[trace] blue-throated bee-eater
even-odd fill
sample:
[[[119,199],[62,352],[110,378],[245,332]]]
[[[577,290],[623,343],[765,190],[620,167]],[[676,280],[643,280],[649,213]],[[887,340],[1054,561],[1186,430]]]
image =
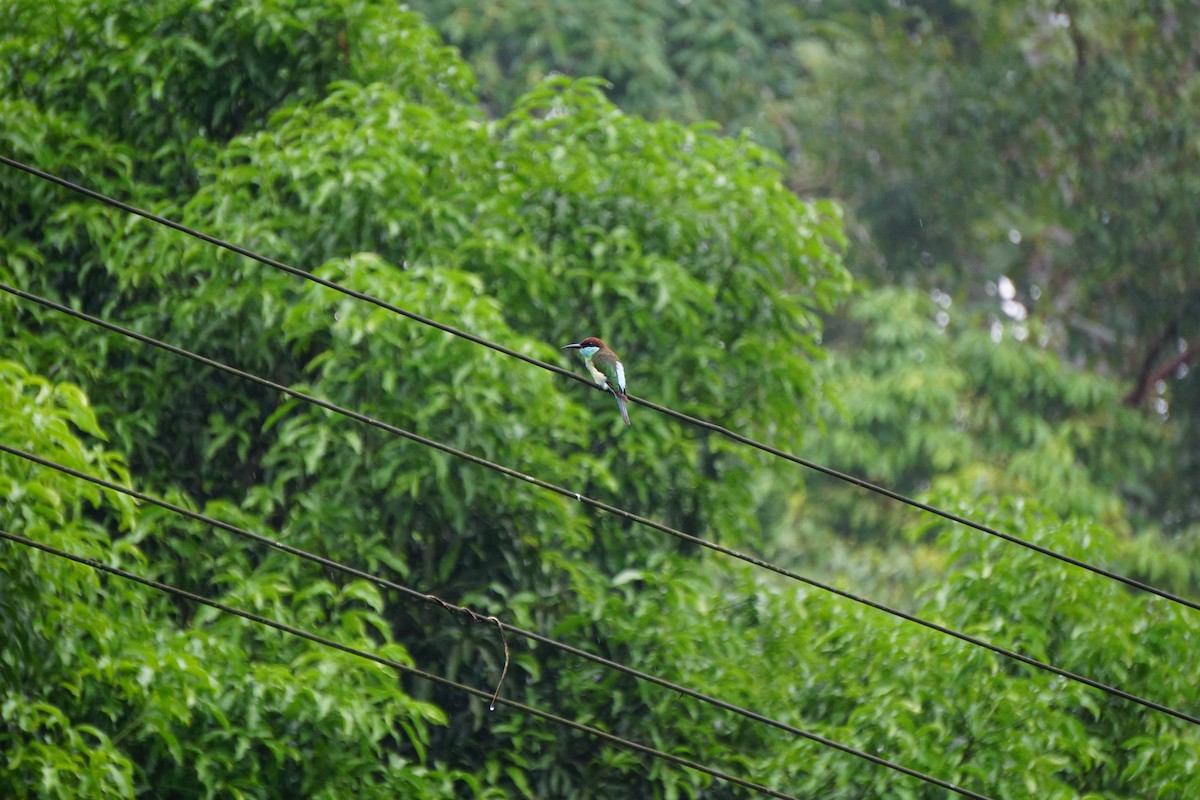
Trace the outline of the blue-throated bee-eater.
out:
[[[626,425],[630,424],[627,408],[628,396],[626,392],[626,383],[624,367],[617,354],[596,337],[588,337],[577,343],[569,344],[561,348],[578,350],[591,376],[597,385],[612,392],[615,398],[623,420]]]

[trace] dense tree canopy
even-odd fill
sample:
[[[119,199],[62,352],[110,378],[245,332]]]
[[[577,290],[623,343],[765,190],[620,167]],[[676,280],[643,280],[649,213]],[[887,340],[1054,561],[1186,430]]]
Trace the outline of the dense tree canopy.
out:
[[[1189,3],[1078,3],[843,0],[806,3],[600,3],[538,2],[505,5],[420,0],[417,4],[465,52],[480,75],[483,94],[501,105],[546,73],[601,74],[612,80],[614,97],[629,110],[676,118],[717,120],[731,133],[745,132],[787,157],[791,184],[802,193],[839,197],[850,209],[851,264],[861,275],[945,292],[961,303],[1002,320],[1039,318],[1048,346],[1063,357],[1121,378],[1121,402],[1173,417],[1176,444],[1159,468],[1157,506],[1171,510],[1159,519],[1175,532],[1200,517],[1192,488],[1200,477],[1192,441],[1200,424],[1200,388],[1186,377],[1200,351],[1200,247],[1194,235],[1198,182],[1188,165],[1197,147],[1195,53],[1200,21]]]
[[[1191,420],[1172,397],[1168,422],[1124,402],[1155,299],[1189,336],[1188,241],[1177,208],[1148,228],[1132,216],[1089,223],[1084,201],[1105,179],[1131,182],[1130,216],[1183,189],[1183,170],[1163,169],[1180,187],[1142,185],[1112,131],[1133,125],[1149,96],[1118,94],[1102,126],[1062,65],[1085,46],[1087,81],[1131,80],[1112,59],[1159,76],[1184,65],[1152,48],[1156,15],[1121,41],[1099,11],[1043,19],[1007,2],[985,12],[872,4],[798,11],[779,4],[602,3],[592,15],[567,2],[427,10],[450,40],[469,45],[470,66],[418,15],[374,0],[127,5],[77,1],[0,9],[0,152],[531,356],[578,369],[558,346],[592,333],[609,339],[625,358],[631,392],[890,486],[1062,552],[1190,594],[1197,583],[1185,437]],[[1186,797],[1196,794],[1200,736],[1191,724],[1044,673],[861,605],[703,551],[564,498],[3,293],[0,300],[0,442],[390,579],[995,797]],[[880,500],[635,405],[627,429],[603,393],[0,166],[0,281],[679,528],[1192,714],[1200,702],[1190,670],[1200,615],[1039,555]],[[242,621],[4,542],[0,544],[0,795],[18,797],[742,797],[745,792],[680,769]],[[0,453],[0,528],[242,607],[491,690],[506,661],[494,625],[480,625],[21,459]],[[513,636],[504,695],[802,797],[942,797],[941,789]],[[1003,102],[1026,108],[1009,133],[1028,147],[1099,160],[1070,186],[977,157],[988,138],[1004,136]],[[898,187],[942,209],[929,215],[929,260],[891,239],[871,197]],[[930,91],[987,102],[967,130],[884,140],[935,109]],[[1106,230],[1134,230],[1177,260],[1151,274],[1096,239]],[[838,205],[793,191],[821,169],[832,169],[853,213],[848,238]],[[983,89],[1009,62],[1041,77],[1001,102]],[[1107,350],[1069,321],[1082,304],[1127,347]],[[1080,105],[1040,135],[1031,108],[1049,101]],[[987,202],[1019,185],[1036,206]],[[853,283],[844,260],[895,286]],[[1039,267],[1055,226],[1071,233]],[[957,203],[953,180],[971,180],[980,190]],[[874,96],[895,104],[892,114],[864,112]],[[943,153],[943,164],[913,159],[916,146]],[[1063,146],[1070,124],[1096,139]],[[1010,315],[973,280],[992,280]],[[992,252],[996,231],[1018,251]]]

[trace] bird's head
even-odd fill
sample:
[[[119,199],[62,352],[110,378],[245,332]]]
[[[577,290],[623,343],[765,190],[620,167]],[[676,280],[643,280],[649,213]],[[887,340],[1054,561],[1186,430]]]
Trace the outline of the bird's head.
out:
[[[593,337],[587,337],[579,342],[566,345],[562,349],[569,349],[578,350],[585,358],[589,358],[606,345],[599,338]]]

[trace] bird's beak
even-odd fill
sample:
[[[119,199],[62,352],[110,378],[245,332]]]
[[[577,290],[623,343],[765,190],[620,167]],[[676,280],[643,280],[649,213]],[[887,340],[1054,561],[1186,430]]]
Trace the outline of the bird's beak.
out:
[[[561,349],[575,349],[577,350],[581,348],[581,345],[577,343],[572,343],[574,344],[569,344],[562,347]]]

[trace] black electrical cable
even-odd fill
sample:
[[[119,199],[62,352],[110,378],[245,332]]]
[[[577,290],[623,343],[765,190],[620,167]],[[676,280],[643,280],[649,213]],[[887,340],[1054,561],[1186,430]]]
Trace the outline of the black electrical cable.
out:
[[[215,609],[348,654],[363,658],[404,673],[510,707],[514,710],[568,727],[627,749],[697,771],[767,796],[788,800],[800,800],[793,796],[699,763],[506,698],[494,699],[490,693],[321,636],[305,630],[151,579],[103,563],[91,558],[79,556],[1,529],[0,537],[184,599],[211,607]]]
[[[526,355],[507,347],[400,307],[369,294],[352,289],[143,209],[139,208],[8,157],[0,156],[1,163],[131,214],[137,215],[208,243],[362,301],[562,376],[574,379],[594,389],[600,389],[592,381],[577,373]],[[629,394],[631,401],[671,417],[796,464],[889,498],[895,501],[1023,547],[1063,562],[1199,611],[1200,603],[1138,580],[1056,551],[851,475],[817,463],[735,432],[716,424]]]
[[[0,283],[1,290],[61,312],[119,334],[237,376],[311,404],[528,483],[629,521],[753,565],[766,570],[911,622],[1023,663],[1200,726],[1200,717],[1169,707],[942,625],[805,576],[762,559],[689,534],[672,527],[507,467],[297,390],[210,359],[52,301]],[[14,452],[12,448],[0,444],[0,450]]]
[[[366,581],[482,623],[497,625],[502,630],[683,695],[840,751],[976,800],[990,800],[987,797],[949,782],[722,700],[706,694],[505,622],[493,616],[484,615],[469,608],[450,603],[434,595],[425,593],[319,555],[314,554],[210,516],[191,510],[168,501],[52,461],[0,442],[0,451],[23,458],[29,461],[185,517],[268,546],[277,550]]]

